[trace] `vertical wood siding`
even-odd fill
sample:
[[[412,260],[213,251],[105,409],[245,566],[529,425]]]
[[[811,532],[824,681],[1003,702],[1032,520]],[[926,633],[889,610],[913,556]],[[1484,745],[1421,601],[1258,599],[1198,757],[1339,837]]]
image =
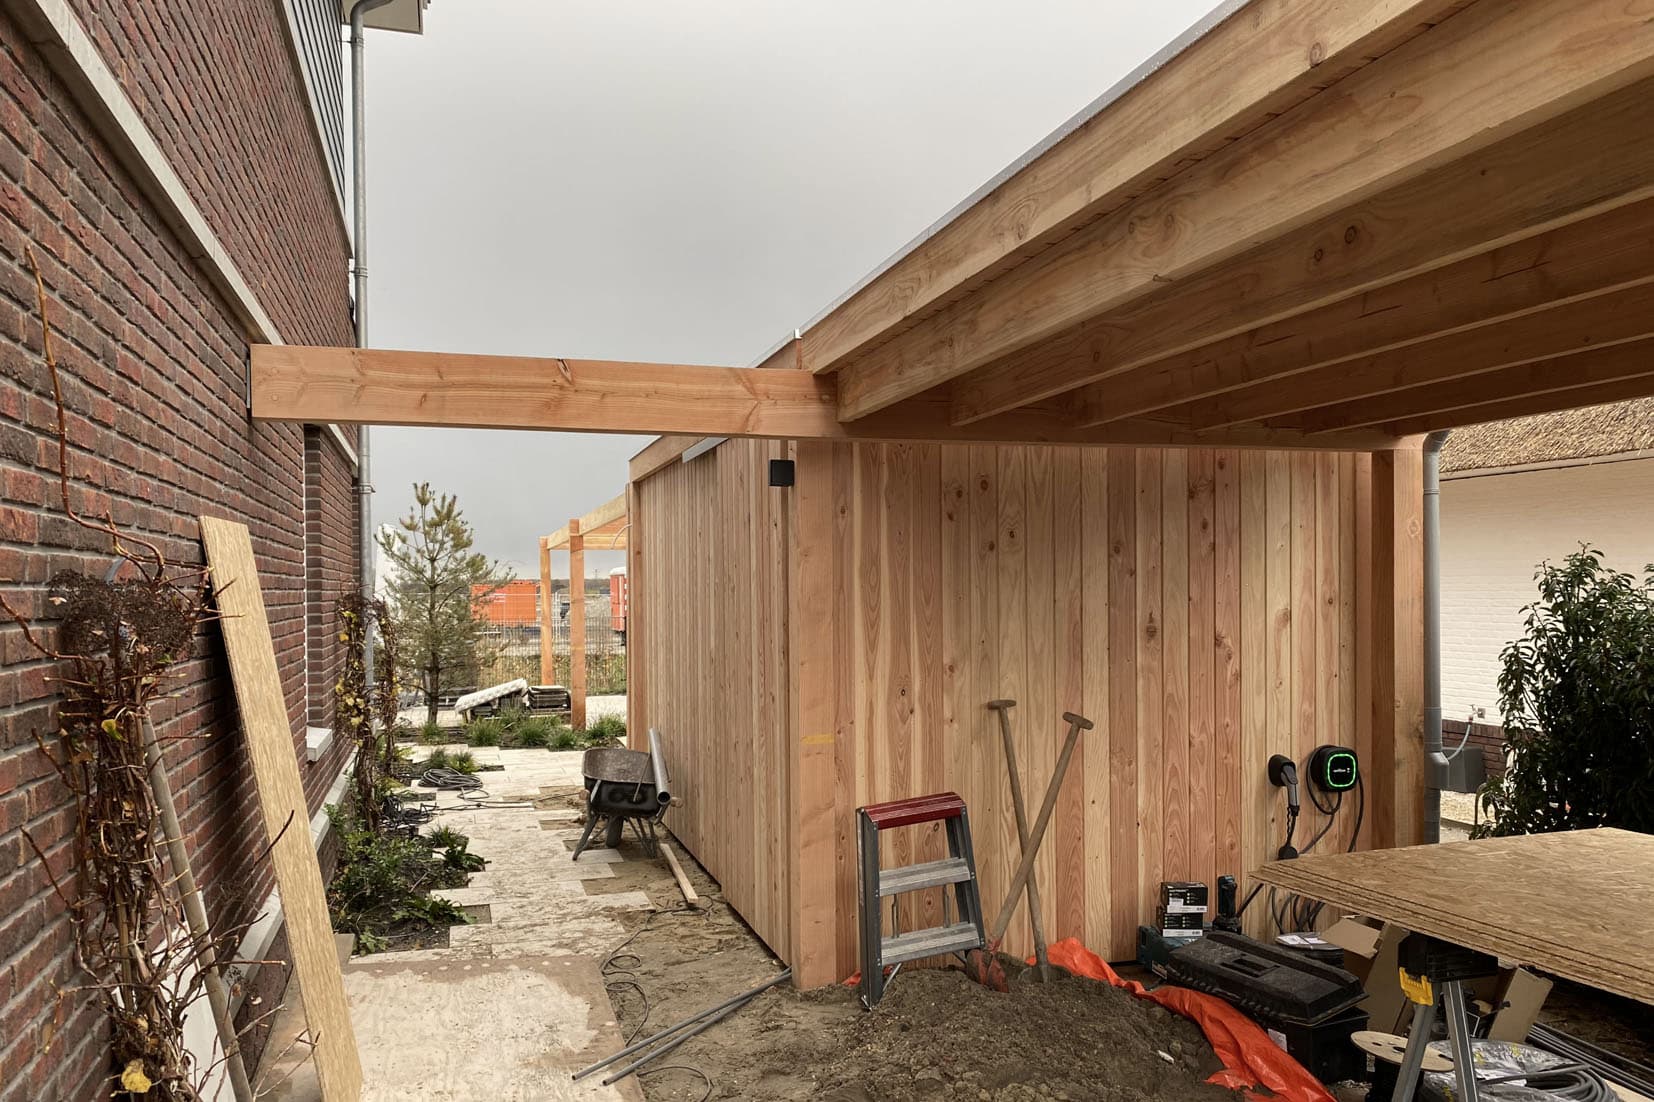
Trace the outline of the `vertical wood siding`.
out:
[[[1151,920],[1159,881],[1245,873],[1273,855],[1284,831],[1284,800],[1264,777],[1268,755],[1285,752],[1301,762],[1322,741],[1352,745],[1371,761],[1372,680],[1363,669],[1372,609],[1371,465],[1367,455],[1050,447],[837,445],[829,461],[799,467],[799,477],[831,481],[831,623],[794,624],[796,649],[832,637],[833,715],[812,717],[812,731],[833,729],[833,805],[831,957],[838,977],[855,969],[854,806],[949,788],[968,801],[986,910],[998,910],[1019,853],[992,698],[1014,697],[1013,730],[1030,817],[1039,806],[1066,732],[1060,713],[1074,710],[1096,721],[1074,757],[1037,867],[1047,935],[1077,936],[1112,960],[1133,955],[1137,925]],[[784,492],[763,487],[763,461],[781,446],[731,441],[705,459],[671,467],[641,484],[652,628],[641,657],[649,665],[651,721],[669,733],[675,779],[692,804],[674,815],[675,827],[770,946],[785,952],[786,900],[765,890],[784,883],[783,806],[733,812],[729,792],[745,792],[756,768],[781,778],[789,736],[764,679],[782,676],[785,588],[774,584],[785,536]],[[884,862],[899,865],[940,855],[939,832],[915,827],[888,836]],[[903,928],[939,920],[940,894],[903,899]],[[1355,819],[1349,804],[1317,849],[1346,845]],[[1009,951],[1031,948],[1026,907],[1011,925]],[[1300,846],[1326,822],[1307,800],[1296,838]],[[1248,916],[1255,931],[1267,920],[1267,895]]]
[[[783,442],[732,440],[691,462],[673,464],[637,487],[642,557],[648,566],[632,598],[646,608],[647,626],[635,659],[648,670],[648,725],[660,730],[675,792],[684,802],[668,813],[667,824],[721,885],[727,899],[774,950],[785,955],[789,934],[787,883],[787,746],[788,687],[786,491],[767,486],[767,460],[787,454]]]

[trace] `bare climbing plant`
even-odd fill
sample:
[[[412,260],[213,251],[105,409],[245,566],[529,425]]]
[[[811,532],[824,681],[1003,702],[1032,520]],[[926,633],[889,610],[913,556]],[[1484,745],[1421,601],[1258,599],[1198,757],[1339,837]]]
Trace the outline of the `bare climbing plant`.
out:
[[[42,357],[52,385],[61,508],[73,523],[107,541],[110,560],[102,576],[66,570],[48,580],[44,613],[34,618],[0,594],[0,610],[19,626],[30,648],[59,667],[55,682],[61,694],[55,738],[35,733],[36,742],[72,796],[74,820],[68,848],[70,870],[55,871],[51,853],[25,828],[23,833],[67,913],[83,983],[59,988],[42,1049],[49,1052],[71,1002],[90,993],[101,1003],[110,1026],[110,1094],[163,1102],[197,1102],[219,1062],[195,1060],[184,1043],[184,1013],[206,990],[205,953],[227,962],[248,923],[222,925],[210,943],[192,937],[184,922],[177,870],[168,871],[160,810],[149,780],[150,709],[174,687],[199,627],[210,619],[204,570],[169,562],[159,545],[117,527],[110,510],[100,519],[85,516],[74,507],[66,410],[38,260],[31,247],[26,254],[34,276],[42,330]]]

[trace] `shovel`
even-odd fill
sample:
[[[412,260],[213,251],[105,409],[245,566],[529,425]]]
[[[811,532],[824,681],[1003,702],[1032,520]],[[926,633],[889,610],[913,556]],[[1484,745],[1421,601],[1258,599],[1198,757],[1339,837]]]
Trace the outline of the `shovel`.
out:
[[[1065,774],[1081,731],[1094,728],[1094,722],[1073,713],[1064,713],[1063,717],[1069,724],[1069,730],[1041,808],[1017,869],[1013,876],[1005,902],[991,929],[990,941],[985,949],[973,950],[966,954],[964,970],[967,977],[996,991],[1008,992],[1008,979],[996,956],[1010,922],[1020,902],[1059,794]]]
[[[988,702],[987,707],[997,712],[1006,761],[1019,842],[1019,852],[1027,849],[1028,842],[1028,822],[1009,718],[1009,710],[1016,705],[1014,700],[1003,699]],[[1040,978],[1042,982],[1050,982],[1050,968],[1041,915],[1042,911],[1037,884],[1037,877],[1032,876],[1027,879],[1026,889]]]

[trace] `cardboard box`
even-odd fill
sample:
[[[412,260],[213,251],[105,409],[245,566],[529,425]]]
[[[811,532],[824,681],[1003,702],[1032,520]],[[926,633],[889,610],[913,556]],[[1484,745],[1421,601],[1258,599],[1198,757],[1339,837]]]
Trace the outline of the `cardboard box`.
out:
[[[1489,1039],[1521,1043],[1525,1041],[1553,985],[1551,980],[1541,977],[1525,969],[1517,968],[1504,974],[1506,978],[1493,1005],[1497,1007],[1488,1033]]]
[[[1368,1013],[1370,1029],[1386,1032],[1404,1032],[1411,1016],[1408,1002],[1399,985],[1398,945],[1408,932],[1398,926],[1377,923],[1363,918],[1347,917],[1338,921],[1322,934],[1323,939],[1344,949],[1346,970],[1357,976],[1367,993],[1367,998],[1359,1005]]]
[[[1368,1012],[1371,1030],[1404,1033],[1411,1018],[1411,1008],[1399,985],[1398,945],[1408,932],[1400,927],[1363,918],[1345,917],[1328,929],[1321,937],[1345,950],[1345,969],[1359,977],[1368,997],[1359,1005]],[[1494,1009],[1488,1037],[1495,1040],[1524,1041],[1552,986],[1551,982],[1524,969],[1505,969],[1493,977],[1467,984],[1472,996]]]

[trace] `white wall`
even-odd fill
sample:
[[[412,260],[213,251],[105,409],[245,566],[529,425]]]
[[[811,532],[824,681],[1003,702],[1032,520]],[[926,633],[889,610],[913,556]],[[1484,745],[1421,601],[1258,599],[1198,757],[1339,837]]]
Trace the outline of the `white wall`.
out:
[[[1537,597],[1532,576],[1541,560],[1560,560],[1586,541],[1602,551],[1609,566],[1641,576],[1644,565],[1654,561],[1654,458],[1515,473],[1443,477],[1442,491],[1443,717],[1464,720],[1472,706],[1486,708],[1487,723],[1499,723],[1497,683],[1499,652],[1521,632],[1521,609]]]

